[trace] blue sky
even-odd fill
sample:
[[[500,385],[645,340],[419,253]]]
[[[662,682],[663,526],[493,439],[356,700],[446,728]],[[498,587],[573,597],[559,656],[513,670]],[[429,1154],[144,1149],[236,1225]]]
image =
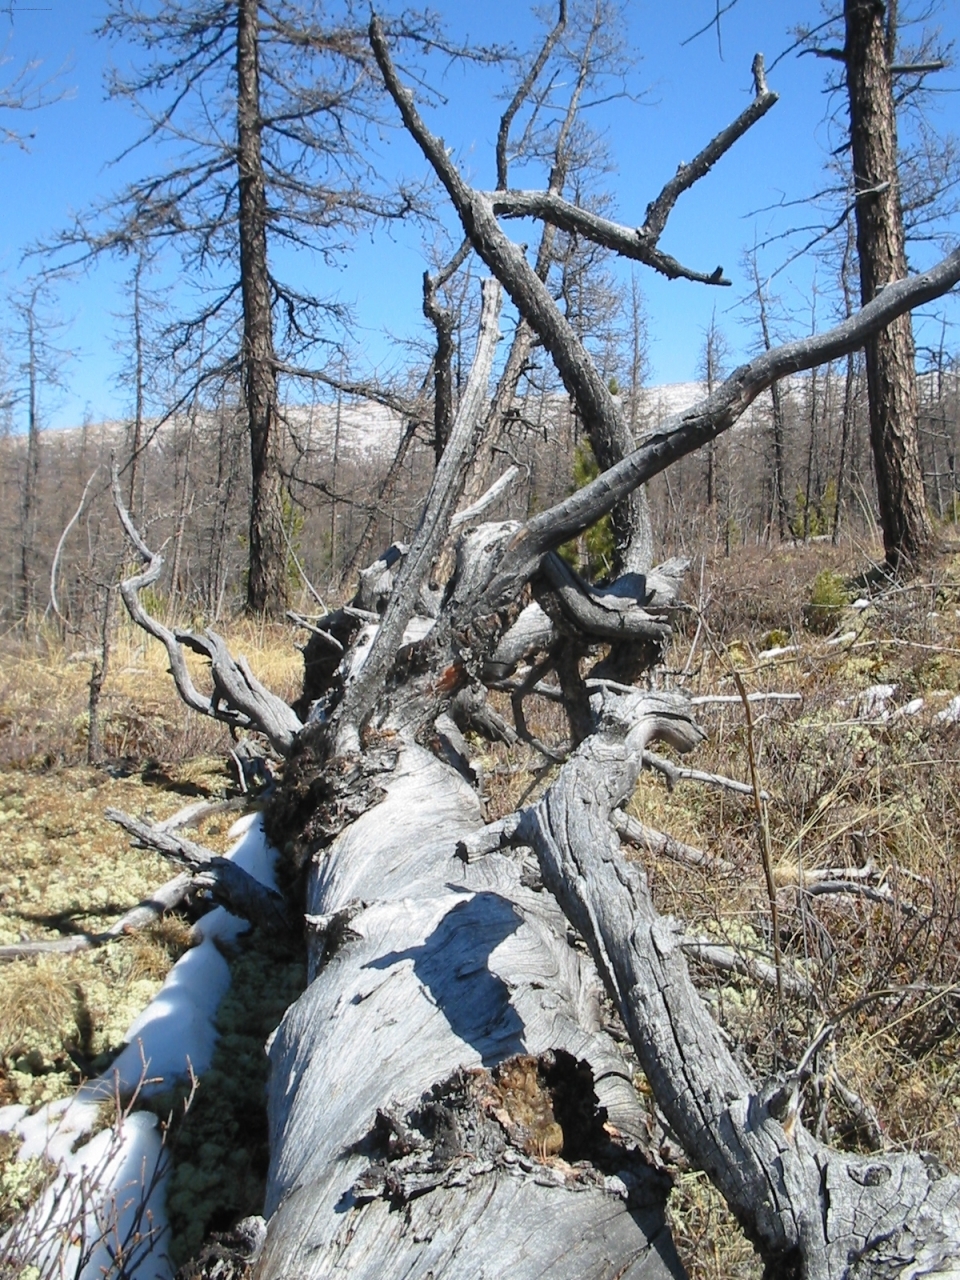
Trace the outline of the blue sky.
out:
[[[675,209],[660,246],[691,266],[709,271],[722,264],[735,286],[720,291],[639,271],[649,321],[651,381],[681,381],[696,377],[706,328],[714,311],[734,356],[748,352],[754,339],[739,300],[747,288],[741,258],[746,247],[811,214],[774,207],[812,193],[824,184],[823,164],[834,137],[827,121],[831,104],[824,92],[826,64],[812,57],[787,56],[769,73],[770,86],[782,96],[780,102]],[[106,198],[129,178],[152,170],[156,160],[143,149],[116,165],[110,162],[138,136],[139,123],[126,105],[105,100],[103,74],[110,58],[121,64],[126,53],[93,36],[105,6],[86,0],[39,0],[34,8],[17,3],[6,33],[0,83],[8,83],[24,62],[39,60],[38,78],[58,71],[64,98],[41,111],[0,121],[33,134],[25,149],[9,144],[0,149],[0,294],[7,296],[25,281],[34,264],[22,261],[23,249],[67,224],[72,214]],[[593,112],[593,125],[605,132],[616,167],[607,180],[620,220],[638,226],[647,204],[674,170],[750,102],[752,55],[763,50],[769,65],[790,42],[789,27],[822,19],[816,0],[742,0],[722,19],[722,50],[713,32],[683,44],[714,12],[715,0],[629,0],[625,36],[640,56],[630,82],[637,101],[614,101]],[[385,335],[406,338],[422,331],[420,301],[424,234],[413,225],[361,239],[337,269],[316,261],[297,264],[313,289],[352,305],[356,319],[353,349],[368,367],[387,367],[402,358]],[[87,410],[96,419],[128,414],[130,394],[118,381],[125,300],[124,267],[105,264],[60,286],[55,307],[64,323],[55,340],[74,354],[62,367],[63,390],[45,392],[44,413],[48,426],[75,425]],[[463,168],[480,186],[493,186],[493,147],[499,115],[502,80],[494,74],[452,68],[438,82],[447,102],[426,112],[430,123],[455,150]],[[539,28],[526,6],[505,0],[442,2],[437,7],[456,36],[528,46]],[[783,333],[810,330],[813,266],[805,261],[778,276],[773,286],[780,295]],[[941,73],[935,105],[937,129],[960,133],[960,74],[953,69]],[[410,145],[398,136],[384,142],[383,160],[414,174],[424,167]],[[960,36],[960,5],[947,2],[935,19],[947,41]],[[9,320],[4,344],[12,378],[18,357]],[[787,255],[787,249],[776,245],[763,258],[768,270]],[[830,320],[831,300],[819,300],[818,323]],[[921,247],[913,260],[922,266],[934,250]]]

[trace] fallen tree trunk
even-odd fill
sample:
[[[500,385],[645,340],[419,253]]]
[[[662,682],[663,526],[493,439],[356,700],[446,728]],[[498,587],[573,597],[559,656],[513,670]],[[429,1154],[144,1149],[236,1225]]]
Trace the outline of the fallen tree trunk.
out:
[[[531,859],[507,850],[467,862],[457,856],[458,841],[483,827],[478,798],[461,778],[418,746],[399,743],[395,768],[382,781],[386,796],[341,834],[310,869],[308,915],[332,923],[310,940],[310,986],[288,1012],[271,1045],[269,1231],[257,1276],[309,1279],[349,1272],[355,1277],[434,1276],[678,1277],[683,1274],[662,1216],[669,1181],[650,1166],[636,1146],[643,1133],[630,1063],[605,1029],[603,990],[591,959],[572,943],[556,901],[537,884]],[[328,939],[339,914],[339,938]]]

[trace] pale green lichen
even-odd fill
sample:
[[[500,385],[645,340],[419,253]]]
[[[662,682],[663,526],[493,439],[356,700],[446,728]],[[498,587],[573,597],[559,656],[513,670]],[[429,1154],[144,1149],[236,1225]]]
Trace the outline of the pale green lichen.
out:
[[[304,986],[304,959],[273,950],[265,940],[254,934],[247,949],[231,958],[231,985],[216,1015],[219,1037],[210,1069],[202,1076],[191,1108],[177,1131],[173,1148],[174,1164],[166,1202],[172,1233],[169,1249],[178,1265],[195,1254],[210,1231],[225,1229],[241,1218],[262,1210],[268,1157],[266,1098],[268,1062],[264,1047],[267,1038]],[[163,1099],[159,1109],[169,1108],[169,1099]]]

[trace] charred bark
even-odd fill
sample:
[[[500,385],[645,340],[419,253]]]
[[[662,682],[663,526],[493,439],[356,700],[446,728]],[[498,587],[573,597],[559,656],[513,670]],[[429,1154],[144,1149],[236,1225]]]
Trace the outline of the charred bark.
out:
[[[252,488],[250,513],[247,609],[253,613],[281,618],[286,605],[286,589],[280,423],[270,284],[267,262],[267,199],[262,154],[258,52],[259,0],[239,0],[237,11],[237,163],[238,167],[240,274],[243,309],[242,378],[250,439]]]
[[[887,48],[883,0],[845,0],[846,44],[844,54],[850,114],[858,250],[862,303],[867,303],[892,282],[903,278],[907,269],[897,156],[897,129]],[[865,342],[871,441],[885,554],[888,565],[894,570],[917,563],[932,542],[932,531],[926,509],[919,446],[915,354],[910,314],[905,313]]]

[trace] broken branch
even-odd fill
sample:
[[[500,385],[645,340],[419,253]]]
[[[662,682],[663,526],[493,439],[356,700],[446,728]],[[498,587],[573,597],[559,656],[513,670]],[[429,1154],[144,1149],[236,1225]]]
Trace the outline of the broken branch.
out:
[[[187,631],[173,631],[146,612],[140,600],[140,592],[158,581],[164,565],[162,554],[151,551],[137,530],[122,498],[117,468],[114,464],[112,477],[114,501],[121,523],[145,566],[142,572],[122,580],[118,588],[130,615],[141,628],[165,645],[177,691],[191,709],[236,728],[252,729],[263,732],[280,755],[288,755],[302,724],[292,709],[257,680],[243,657],[235,660],[220,636],[208,629],[203,636]],[[214,690],[210,696],[202,695],[194,684],[186,664],[182,645],[210,659]]]

